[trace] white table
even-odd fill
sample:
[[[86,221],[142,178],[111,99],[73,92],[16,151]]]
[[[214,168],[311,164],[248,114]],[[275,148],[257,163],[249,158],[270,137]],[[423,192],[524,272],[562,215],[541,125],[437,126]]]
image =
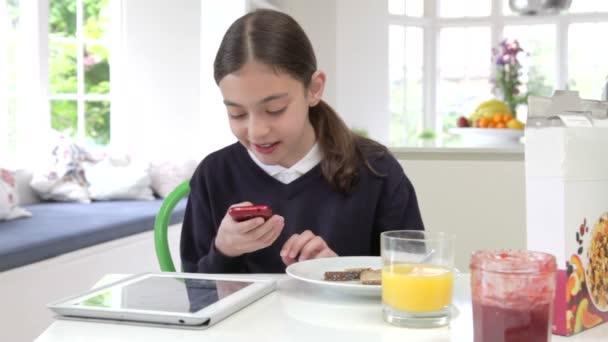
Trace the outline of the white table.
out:
[[[456,280],[454,302],[459,312],[448,327],[432,329],[406,329],[392,326],[382,320],[380,299],[372,299],[347,296],[292,279],[285,275],[247,275],[243,277],[274,277],[279,281],[277,290],[206,330],[191,330],[76,321],[55,320],[36,341],[41,342],[77,341],[94,342],[119,341],[165,342],[170,341],[194,341],[198,342],[231,341],[265,342],[270,341],[331,341],[335,342],[444,341],[454,341],[463,342],[472,341],[472,312],[470,300],[469,276],[463,276]],[[554,335],[552,341],[585,342],[608,342],[608,323],[568,338]]]

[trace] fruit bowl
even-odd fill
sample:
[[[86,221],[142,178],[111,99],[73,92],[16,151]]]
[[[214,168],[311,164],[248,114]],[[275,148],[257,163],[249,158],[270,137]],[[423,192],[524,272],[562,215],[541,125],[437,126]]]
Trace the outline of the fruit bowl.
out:
[[[515,146],[520,144],[519,140],[524,134],[524,130],[510,129],[480,128],[450,128],[449,133],[461,136],[463,144],[467,145],[482,146],[496,146],[513,145]]]

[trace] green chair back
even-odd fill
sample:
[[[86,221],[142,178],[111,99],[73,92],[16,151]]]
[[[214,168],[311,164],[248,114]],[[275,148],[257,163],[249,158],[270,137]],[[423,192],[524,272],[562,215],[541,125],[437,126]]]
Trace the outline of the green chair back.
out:
[[[168,227],[172,212],[178,202],[189,194],[190,190],[189,183],[189,179],[179,185],[165,198],[157,215],[155,221],[154,230],[156,255],[162,272],[175,272],[175,267],[172,259],[168,241]]]

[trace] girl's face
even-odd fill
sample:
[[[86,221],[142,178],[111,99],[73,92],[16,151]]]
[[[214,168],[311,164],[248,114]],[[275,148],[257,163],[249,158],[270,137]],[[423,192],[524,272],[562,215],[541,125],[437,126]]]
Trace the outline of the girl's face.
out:
[[[219,81],[219,85],[227,110],[231,129],[233,133],[244,146],[255,154],[258,159],[265,164],[272,165],[276,164],[289,168],[305,156],[315,143],[315,132],[309,120],[308,111],[309,107],[317,104],[321,98],[325,77],[323,73],[318,71],[314,74],[309,89],[304,89],[302,83],[285,73],[276,73],[272,68],[257,62],[249,62],[236,72],[229,74]]]

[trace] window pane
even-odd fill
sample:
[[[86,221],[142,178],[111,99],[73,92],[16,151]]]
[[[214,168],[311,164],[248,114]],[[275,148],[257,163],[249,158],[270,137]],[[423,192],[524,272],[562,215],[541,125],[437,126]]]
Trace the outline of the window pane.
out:
[[[424,0],[406,0],[406,14],[407,16],[416,17],[422,17],[424,12]]]
[[[424,0],[389,0],[388,3],[389,10],[389,14],[396,15],[406,15],[412,17],[422,17],[424,10]]]
[[[421,130],[422,114],[422,28],[416,27],[390,26],[389,31],[389,79],[391,122],[389,136],[390,142],[392,146],[406,145],[415,141],[417,134]]]
[[[388,3],[388,8],[389,14],[398,15],[405,15],[405,1],[407,0],[389,0]]]
[[[542,96],[552,96],[555,80],[555,52],[556,54],[555,39],[556,30],[554,25],[520,25],[516,26],[505,26],[504,31],[504,38],[511,40],[517,40],[524,52],[518,55],[523,71],[522,82],[528,86],[524,89],[521,89],[522,92],[529,91],[531,95]]]
[[[601,99],[602,89],[608,76],[608,63],[606,63],[606,56],[608,56],[608,44],[598,44],[598,40],[588,38],[593,37],[597,37],[603,32],[608,32],[608,23],[585,23],[583,24],[572,24],[569,29],[568,46],[568,62],[569,78],[568,83],[569,89],[578,90],[581,98],[596,99]]]
[[[391,146],[402,146],[414,142],[421,129],[423,106],[422,70],[423,64],[422,54],[423,48],[423,30],[417,27],[389,26],[389,80],[391,120],[389,138]]]
[[[437,121],[440,126],[439,128],[442,132],[446,132],[451,128],[456,127],[458,117],[463,116],[468,117],[479,103],[494,97],[491,93],[491,89],[488,79],[465,78],[463,79],[440,79],[437,94],[438,98],[437,105]]]
[[[84,36],[88,39],[103,39],[105,34],[109,32],[109,0],[84,0]]]
[[[440,32],[438,57],[439,65],[439,83],[437,89],[437,121],[443,131],[455,126],[456,118],[462,115],[467,116],[475,108],[477,104],[491,97],[491,87],[489,83],[491,56],[490,27],[456,27],[454,28],[444,28]]]
[[[441,0],[439,10],[440,17],[472,17],[489,16],[491,13],[491,9],[492,1],[488,0],[461,0],[457,1],[453,0]]]
[[[76,37],[76,0],[50,0],[49,17],[49,30],[52,35],[64,37]]]
[[[455,28],[445,28],[440,31],[439,52],[438,56],[440,73],[442,77],[446,78],[480,77],[489,77],[489,66],[491,58],[490,35],[490,31],[489,27],[457,27]]]
[[[8,1],[5,14],[0,9],[0,15],[6,15],[6,19],[9,25],[2,28],[1,29],[7,28],[6,35],[6,41],[0,41],[0,42],[5,43],[6,50],[1,52],[3,54],[0,58],[1,62],[7,63],[0,68],[1,71],[6,73],[1,75],[7,78],[7,88],[1,90],[6,91],[9,99],[17,96],[16,92],[17,76],[17,71],[20,66],[18,63],[17,54],[18,33],[17,29],[19,24],[19,8],[18,1]],[[6,84],[2,83],[3,87]]]
[[[0,142],[3,146],[0,149],[0,155],[5,153],[9,155],[14,152],[16,148],[17,122],[17,70],[21,67],[18,63],[17,52],[19,17],[19,0],[6,1],[6,7],[0,10],[0,23],[5,24],[0,30],[7,29],[6,31],[0,33],[0,35],[5,32],[6,41],[0,40],[0,44],[5,43],[6,51],[1,51],[0,62],[4,64],[0,66],[0,84],[5,87],[0,89],[7,97],[3,97],[0,93],[0,105],[5,105],[6,107],[0,109]],[[3,98],[7,103],[2,103]],[[6,83],[2,82],[6,80]]]
[[[85,71],[85,89],[86,93],[105,94],[109,93],[110,84],[109,81],[109,75],[108,50],[104,47],[100,45],[91,45],[85,47],[83,62],[83,66]]]
[[[509,0],[503,0],[502,3],[503,6],[502,11],[503,14],[509,16],[514,15],[514,14],[509,5]]]
[[[91,101],[85,103],[85,124],[86,136],[95,142],[96,144],[107,145],[110,139],[110,102],[106,101]]]
[[[586,12],[608,12],[608,2],[604,0],[603,1],[593,0],[576,0],[572,2],[570,7],[569,12],[575,13]]]
[[[51,110],[51,127],[56,130],[67,134],[73,137],[76,136],[77,130],[77,102],[74,100],[52,100],[50,104]]]
[[[76,68],[77,44],[69,43],[55,42],[51,41],[50,46],[49,76],[50,84],[50,90],[51,94],[73,94],[77,92],[77,73]]]
[[[10,97],[16,96],[17,75],[17,71],[20,66],[19,66],[16,53],[17,43],[17,38],[9,33],[7,42],[0,42],[0,43],[5,43],[6,49],[5,51],[0,51],[1,54],[0,59],[0,63],[4,63],[0,68],[0,85],[3,87],[0,91],[5,92],[9,98]],[[5,79],[7,83],[4,83]]]

